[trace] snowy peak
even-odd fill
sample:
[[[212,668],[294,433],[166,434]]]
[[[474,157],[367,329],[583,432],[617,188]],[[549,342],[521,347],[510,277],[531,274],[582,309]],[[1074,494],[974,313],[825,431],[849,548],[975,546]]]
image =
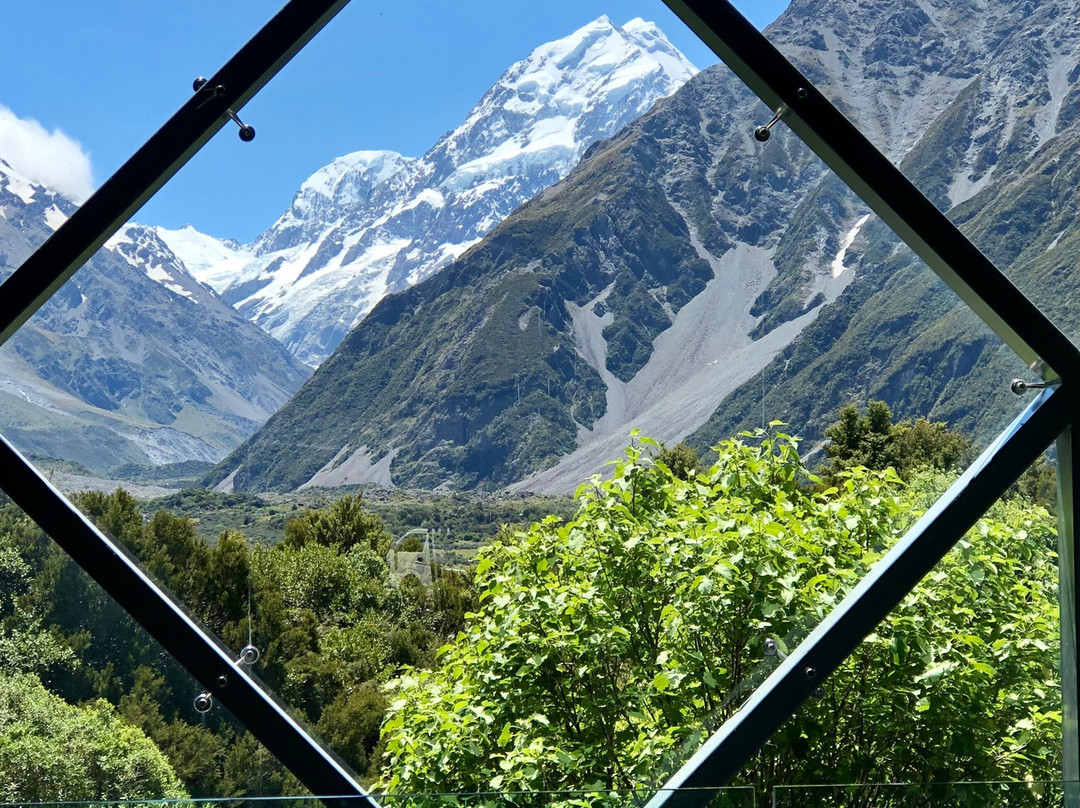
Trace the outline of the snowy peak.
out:
[[[212,296],[192,274],[186,264],[168,245],[156,228],[131,223],[124,226],[105,243],[104,247],[117,253],[134,268],[145,273],[149,279],[157,282],[175,295],[195,303],[204,302]],[[180,231],[164,231],[173,233],[189,231],[202,236],[188,226]]]
[[[510,66],[457,127],[441,138],[422,158],[409,158],[390,151],[358,151],[335,160],[304,181],[288,210],[254,243],[255,256],[224,292],[224,297],[308,364],[318,365],[382,297],[423,280],[464,253],[521,204],[566,176],[591,144],[616,133],[698,72],[653,24],[637,18],[620,28],[603,16],[570,35],[538,47],[523,60]]]
[[[409,159],[393,151],[360,150],[336,159],[332,163],[316,172],[302,184],[299,196],[320,196],[333,199],[342,199],[344,195],[351,195],[351,201],[358,201],[363,193],[382,183],[399,170]]]
[[[692,71],[683,81],[688,80],[697,70],[670,42],[656,24],[637,17],[624,24],[621,29],[624,34],[633,39],[661,65],[669,75],[677,76],[688,68]]]
[[[313,174],[301,185],[290,207],[272,227],[256,240],[253,251],[258,255],[275,252],[305,241],[318,238],[320,233],[327,225],[337,223],[354,212],[365,203],[380,186],[417,161],[392,151],[360,150],[338,158]]]
[[[5,192],[17,197],[27,204],[32,202],[38,186],[19,173],[5,160],[0,157],[0,193]]]
[[[177,257],[196,280],[220,293],[239,276],[240,272],[253,256],[253,250],[230,239],[220,239],[198,231],[189,224],[174,231],[160,226],[153,228],[157,238]]]
[[[415,158],[409,158],[392,151],[358,151],[336,159],[332,163],[316,172],[303,183],[284,219],[286,222],[290,217],[298,221],[316,219],[333,205],[338,210],[345,210],[362,203],[380,186],[403,169],[415,163]]]
[[[459,169],[461,175],[446,177],[444,184],[458,189],[469,184],[480,173],[490,180],[492,171],[505,176],[523,162],[578,159],[600,130],[612,134],[648,109],[659,98],[671,94],[698,70],[667,40],[655,25],[637,18],[621,29],[604,16],[562,39],[540,46],[526,59],[511,66],[481,100],[463,124],[442,140],[425,159],[438,166],[442,163]]]
[[[76,210],[76,205],[61,193],[35,180],[31,179],[12,166],[8,160],[0,156],[0,217],[7,218],[9,212],[19,218],[22,226],[26,226],[30,220],[43,226],[45,235],[54,231]]]

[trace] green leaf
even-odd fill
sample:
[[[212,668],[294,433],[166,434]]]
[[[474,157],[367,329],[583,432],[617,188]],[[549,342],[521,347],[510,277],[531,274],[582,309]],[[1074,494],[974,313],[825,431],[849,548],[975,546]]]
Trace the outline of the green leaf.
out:
[[[509,742],[511,738],[511,722],[505,723],[501,732],[496,742],[498,746],[505,747]]]

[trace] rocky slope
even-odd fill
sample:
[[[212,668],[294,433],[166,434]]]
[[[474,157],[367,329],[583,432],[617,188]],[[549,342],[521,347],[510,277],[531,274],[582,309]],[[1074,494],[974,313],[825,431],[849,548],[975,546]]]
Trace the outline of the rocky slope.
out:
[[[217,468],[209,482],[256,490],[391,479],[398,484],[496,487],[509,484],[540,491],[567,491],[616,455],[632,426],[669,443],[690,436],[698,445],[776,416],[813,438],[844,401],[883,397],[902,414],[946,418],[978,435],[1001,424],[1003,401],[986,390],[1006,390],[1016,362],[782,125],[765,146],[753,142],[751,130],[770,115],[724,67],[709,69],[618,135],[591,148],[569,177],[514,213],[477,246],[429,281],[382,301],[286,407]],[[1075,141],[1078,98],[1076,0],[1039,3],[998,0],[795,1],[768,33],[862,128],[1060,320],[1073,328],[1076,279]]]
[[[399,291],[427,277],[464,253],[520,204],[566,175],[589,145],[618,131],[692,76],[696,70],[653,24],[636,19],[619,28],[604,16],[563,39],[542,45],[524,60],[508,68],[460,125],[445,135],[420,159],[385,151],[360,151],[340,158],[312,175],[300,188],[287,212],[252,245],[254,257],[222,292],[226,299],[306,362],[317,365],[385,294]]]
[[[297,390],[310,371],[191,276],[154,230],[133,224],[123,229],[0,350],[0,430],[24,452],[76,461],[99,473],[126,463],[149,465],[189,460],[216,461],[257,428]],[[67,199],[25,179],[0,158],[0,278],[6,277],[75,210]]]
[[[996,35],[994,60],[963,89],[929,127],[902,163],[906,174],[1075,342],[1080,336],[1080,313],[1075,300],[1080,283],[1078,186],[1080,178],[1080,35],[1075,22],[1080,14],[1076,1],[1042,4],[986,4],[988,29]],[[1009,393],[1008,382],[1029,373],[1008,349],[879,222],[869,223],[846,258],[858,281],[753,381],[733,395],[691,439],[701,449],[731,432],[759,425],[760,389],[767,387],[767,411],[814,437],[836,409],[847,401],[886,400],[901,416],[929,415],[981,439],[1001,430],[1025,402]]]

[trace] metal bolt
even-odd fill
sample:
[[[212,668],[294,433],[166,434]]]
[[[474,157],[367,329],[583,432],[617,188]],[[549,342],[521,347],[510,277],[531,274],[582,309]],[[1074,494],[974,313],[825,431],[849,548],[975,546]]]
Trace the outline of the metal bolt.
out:
[[[756,140],[763,143],[769,140],[771,136],[771,129],[776,123],[780,121],[783,115],[787,111],[787,107],[782,105],[775,113],[772,119],[766,125],[757,127],[754,131],[754,136]]]
[[[805,667],[803,672],[806,679],[812,681],[816,679],[817,673],[815,668],[811,666]]]
[[[212,700],[211,696],[208,692],[204,691],[195,697],[194,704],[194,708],[198,713],[203,714],[209,712],[212,707]]]
[[[206,78],[199,76],[193,82],[193,88],[196,93],[208,93],[211,98],[219,98],[225,95],[226,89],[224,85],[219,84],[208,88]],[[227,116],[239,126],[239,139],[244,142],[251,142],[255,137],[255,131],[254,127],[244,124],[232,109],[226,109]],[[203,106],[210,100],[209,98],[199,106]]]
[[[1013,393],[1017,395],[1022,395],[1029,390],[1034,389],[1044,389],[1049,385],[1045,382],[1030,382],[1020,379],[1015,379],[1010,383],[1010,388]]]

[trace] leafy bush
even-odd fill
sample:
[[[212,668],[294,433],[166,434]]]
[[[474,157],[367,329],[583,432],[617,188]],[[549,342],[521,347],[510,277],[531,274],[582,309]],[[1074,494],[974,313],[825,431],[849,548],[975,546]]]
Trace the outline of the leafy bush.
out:
[[[163,755],[142,731],[124,722],[107,702],[100,700],[76,708],[49,692],[32,675],[0,676],[0,801],[11,802],[186,798],[186,793]]]
[[[386,789],[402,793],[508,790],[636,789],[654,787],[700,745],[709,732],[734,712],[751,683],[770,669],[762,651],[767,637],[797,643],[877,561],[901,534],[926,496],[893,473],[853,468],[838,474],[838,485],[823,491],[801,463],[794,438],[761,436],[755,445],[736,439],[719,444],[717,465],[684,481],[631,448],[609,482],[594,481],[580,491],[580,511],[568,525],[548,519],[482,550],[477,570],[478,607],[454,642],[441,649],[438,668],[402,676],[384,728]],[[1057,659],[1056,576],[1047,512],[1014,499],[981,522],[826,683],[824,696],[786,724],[742,778],[762,788],[787,783],[1057,778],[1060,720],[1055,668]]]
[[[825,449],[829,456],[828,473],[833,474],[858,465],[879,470],[892,466],[905,481],[918,469],[930,467],[947,470],[954,469],[969,452],[971,444],[966,437],[949,429],[947,424],[919,418],[894,424],[891,409],[882,401],[871,400],[864,415],[860,415],[855,405],[847,405],[840,410],[838,421],[824,431],[828,440]]]

